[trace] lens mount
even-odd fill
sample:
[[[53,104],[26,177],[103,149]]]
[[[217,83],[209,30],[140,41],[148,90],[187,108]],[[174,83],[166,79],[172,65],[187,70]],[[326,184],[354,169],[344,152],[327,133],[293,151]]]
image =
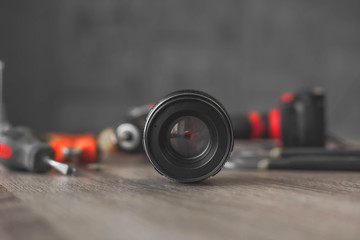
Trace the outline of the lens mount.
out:
[[[172,93],[156,104],[148,115],[144,130],[143,142],[145,151],[149,159],[155,168],[159,173],[177,181],[184,182],[194,182],[201,181],[219,172],[230,155],[233,148],[233,134],[231,121],[224,107],[215,99],[209,95],[199,91],[186,90]]]

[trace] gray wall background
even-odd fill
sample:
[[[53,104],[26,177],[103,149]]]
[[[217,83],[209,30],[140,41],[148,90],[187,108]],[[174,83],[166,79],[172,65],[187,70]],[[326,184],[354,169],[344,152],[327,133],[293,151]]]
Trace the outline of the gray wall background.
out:
[[[327,89],[329,126],[333,131],[351,138],[360,138],[360,112],[359,107],[360,93],[360,1],[250,0],[243,1],[227,0],[216,1],[132,0],[68,0],[58,1],[36,0],[0,0],[0,58],[6,61],[4,92],[9,118],[14,125],[27,125],[38,131],[64,131],[71,132],[98,131],[107,126],[116,124],[129,107],[156,100],[174,90],[188,88],[203,90],[215,96],[232,112],[253,109],[266,109],[275,105],[281,93],[312,85],[321,85]]]

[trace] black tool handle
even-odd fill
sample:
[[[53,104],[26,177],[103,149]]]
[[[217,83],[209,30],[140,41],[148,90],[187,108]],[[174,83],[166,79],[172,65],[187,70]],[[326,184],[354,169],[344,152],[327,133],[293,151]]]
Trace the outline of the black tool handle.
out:
[[[233,124],[234,136],[235,138],[244,139],[250,139],[251,135],[251,125],[247,115],[245,114],[235,114],[231,116],[232,126]]]
[[[360,171],[360,157],[352,156],[353,157],[333,156],[303,156],[299,157],[295,157],[285,158],[278,160],[274,160],[269,162],[268,169],[272,169],[303,170],[312,170],[335,171]]]
[[[284,148],[281,153],[281,157],[284,158],[298,156],[349,156],[360,157],[360,150],[351,150],[337,149],[331,150],[323,148]]]

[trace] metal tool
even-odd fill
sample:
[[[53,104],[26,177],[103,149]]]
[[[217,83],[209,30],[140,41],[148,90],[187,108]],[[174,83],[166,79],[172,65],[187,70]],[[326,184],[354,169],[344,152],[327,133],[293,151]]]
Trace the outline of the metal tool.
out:
[[[41,141],[32,134],[31,130],[25,127],[15,127],[5,131],[0,134],[0,163],[11,170],[20,171],[26,171],[38,173],[46,172],[53,168],[66,175],[74,175],[77,170],[64,163],[56,162],[54,159],[55,153],[52,147],[48,144]]]
[[[300,170],[315,170],[338,171],[360,171],[360,151],[356,150],[338,150],[316,149],[297,149],[278,149],[276,148],[270,151],[254,151],[251,155],[250,151],[234,151],[228,162],[225,164],[225,168],[232,169],[277,169]]]
[[[270,159],[262,159],[257,163],[258,169],[269,169],[290,170],[308,170],[331,171],[360,171],[360,156],[328,156],[300,156],[284,158],[276,160]]]
[[[143,132],[145,123],[146,122],[146,118],[151,109],[154,105],[154,103],[132,108],[128,113],[124,120],[113,129],[115,134],[117,147],[122,151],[130,153],[134,153],[143,152],[142,139]]]
[[[2,132],[4,128],[4,123],[3,125],[4,120],[3,109],[3,100],[2,102],[3,96],[2,97],[3,91],[2,92],[3,87],[3,76],[4,64],[0,59],[0,135],[1,133]]]
[[[253,150],[247,149],[249,150],[242,150],[237,152],[238,157],[250,158],[248,157],[256,158],[263,158],[278,159],[291,157],[304,156],[360,156],[360,150],[338,149],[314,148],[284,148],[276,147],[269,150],[261,149]]]

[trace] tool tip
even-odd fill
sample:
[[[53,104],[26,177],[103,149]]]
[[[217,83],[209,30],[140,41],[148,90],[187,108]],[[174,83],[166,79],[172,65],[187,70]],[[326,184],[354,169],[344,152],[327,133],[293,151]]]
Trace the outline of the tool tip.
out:
[[[66,175],[70,176],[74,176],[76,173],[76,168],[70,167],[67,169]]]
[[[44,159],[50,166],[54,168],[60,172],[65,175],[72,176],[75,174],[76,170],[77,169],[70,166],[67,164],[61,163],[54,160],[48,157],[45,157]]]

